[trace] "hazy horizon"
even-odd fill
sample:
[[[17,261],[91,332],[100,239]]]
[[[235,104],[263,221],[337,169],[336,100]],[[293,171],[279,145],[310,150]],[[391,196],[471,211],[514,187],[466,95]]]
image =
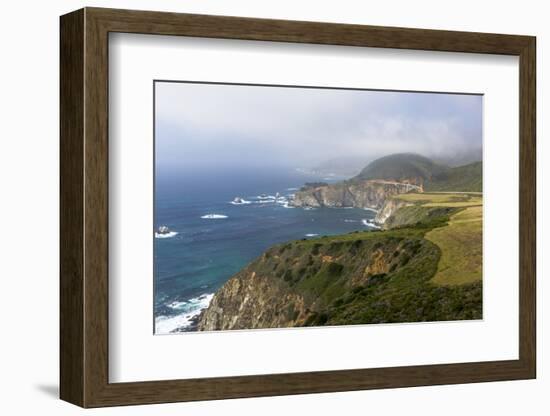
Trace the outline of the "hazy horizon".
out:
[[[168,170],[245,168],[272,167],[313,168],[320,165],[333,163],[362,165],[382,156],[394,153],[413,152],[447,163],[482,160],[482,95],[331,89],[214,84],[155,82],[155,109],[156,163],[157,171]]]

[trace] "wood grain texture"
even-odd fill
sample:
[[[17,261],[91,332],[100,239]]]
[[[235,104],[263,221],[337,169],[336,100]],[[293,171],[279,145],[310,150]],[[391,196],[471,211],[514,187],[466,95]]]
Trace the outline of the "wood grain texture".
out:
[[[60,28],[60,153],[60,398],[79,405],[84,405],[83,379],[85,372],[83,357],[84,341],[84,321],[83,306],[84,302],[83,273],[84,237],[83,218],[84,214],[83,207],[84,188],[83,183],[84,161],[83,153],[84,123],[83,107],[84,103],[84,15],[83,11],[78,11],[61,19]]]
[[[534,37],[351,25],[121,10],[88,8],[61,17],[61,398],[81,406],[90,407],[311,393],[534,378],[536,373],[535,296],[535,228],[536,222],[535,155],[535,41]],[[513,55],[520,57],[520,258],[519,282],[520,288],[520,339],[519,360],[335,371],[127,383],[109,383],[108,376],[108,32],[118,32],[305,43]]]
[[[84,204],[85,218],[84,222],[85,242],[84,273],[84,288],[86,296],[84,307],[85,314],[84,331],[86,335],[84,359],[86,366],[84,393],[86,406],[97,401],[108,379],[108,221],[109,217],[108,212],[108,32],[102,29],[98,20],[93,18],[89,13],[85,11],[85,42],[86,48],[84,54],[86,65],[84,69],[85,89],[85,105],[84,152],[85,164],[84,183],[85,189]]]
[[[520,141],[519,145],[520,161],[520,183],[519,187],[520,201],[519,212],[520,216],[519,231],[520,244],[519,273],[520,315],[519,319],[520,359],[529,370],[532,378],[536,378],[536,41],[534,37],[523,50],[520,55],[520,101],[519,105],[520,121]]]

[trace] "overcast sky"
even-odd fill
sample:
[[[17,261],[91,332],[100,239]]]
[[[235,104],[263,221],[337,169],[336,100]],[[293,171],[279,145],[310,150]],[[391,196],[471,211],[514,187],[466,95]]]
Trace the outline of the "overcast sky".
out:
[[[311,167],[335,158],[364,156],[367,161],[388,154],[400,152],[415,152],[430,157],[448,157],[470,151],[477,151],[481,159],[482,127],[482,97],[474,95],[441,94],[252,86],[156,82],[156,164],[161,169],[233,166],[261,166],[284,165],[295,167]]]

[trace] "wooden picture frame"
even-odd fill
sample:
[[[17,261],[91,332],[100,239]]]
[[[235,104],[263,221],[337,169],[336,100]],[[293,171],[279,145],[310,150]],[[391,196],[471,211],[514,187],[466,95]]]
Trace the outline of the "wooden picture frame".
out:
[[[60,137],[61,142],[60,291],[60,398],[83,407],[94,407],[343,391],[536,378],[536,300],[535,293],[536,237],[535,62],[536,42],[534,37],[522,36],[292,21],[92,8],[86,8],[62,16],[60,21],[61,45]],[[108,102],[108,35],[115,32],[355,46],[510,55],[519,56],[520,182],[519,359],[515,360],[298,373],[126,383],[110,383],[108,377]]]

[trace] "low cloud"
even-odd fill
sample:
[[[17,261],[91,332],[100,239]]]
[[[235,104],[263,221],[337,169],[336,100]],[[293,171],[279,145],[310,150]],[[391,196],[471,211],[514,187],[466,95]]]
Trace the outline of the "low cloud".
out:
[[[482,96],[468,95],[345,90],[181,83],[156,83],[156,144],[157,166],[163,167],[225,165],[272,165],[311,166],[333,158],[364,155],[366,160],[395,152],[414,152],[437,158],[448,158],[471,151],[480,152],[482,140]]]

